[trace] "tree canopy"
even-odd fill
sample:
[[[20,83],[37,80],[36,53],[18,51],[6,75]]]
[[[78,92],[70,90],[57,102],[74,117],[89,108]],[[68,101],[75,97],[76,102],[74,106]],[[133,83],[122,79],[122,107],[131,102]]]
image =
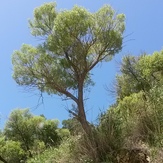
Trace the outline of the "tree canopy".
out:
[[[162,84],[162,77],[163,73],[162,71],[163,51],[159,51],[161,52],[155,52],[151,55],[148,55],[145,53],[139,56],[133,56],[129,55],[123,58],[121,69],[121,75],[117,75],[117,90],[116,88],[117,93],[117,97],[122,99],[123,98],[132,94],[133,93],[137,93],[141,91],[142,91],[145,93],[149,92],[151,89],[157,85],[157,86]]]
[[[9,119],[6,124],[4,129],[4,133],[6,137],[7,140],[17,141],[21,143],[21,146],[24,151],[29,152],[29,155],[31,158],[32,154],[32,148],[42,142],[44,147],[53,146],[57,146],[60,142],[61,138],[58,134],[58,130],[57,132],[58,126],[58,121],[56,120],[47,120],[45,117],[41,116],[34,116],[30,113],[29,109],[17,109],[13,111],[12,112],[9,118]]]

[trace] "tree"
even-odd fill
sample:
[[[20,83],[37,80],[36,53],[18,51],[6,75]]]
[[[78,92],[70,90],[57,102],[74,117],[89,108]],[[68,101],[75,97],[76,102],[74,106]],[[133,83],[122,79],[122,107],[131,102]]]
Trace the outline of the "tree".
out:
[[[91,129],[87,120],[84,105],[84,90],[90,86],[93,82],[91,79],[91,71],[99,62],[110,61],[115,54],[119,52],[122,48],[123,33],[125,28],[124,25],[124,20],[125,16],[122,14],[117,14],[111,7],[107,5],[98,10],[97,12],[93,13],[88,12],[85,8],[74,6],[72,10],[66,10],[57,12],[55,3],[47,3],[35,9],[34,14],[34,19],[29,21],[32,35],[36,37],[41,38],[41,42],[38,46],[34,47],[30,45],[23,44],[20,50],[14,52],[12,59],[14,70],[13,79],[21,86],[25,86],[29,88],[36,88],[42,92],[46,92],[50,94],[56,94],[69,98],[75,102],[77,106],[77,114],[71,110],[69,110],[78,120],[81,124],[85,132],[89,134]]]
[[[5,137],[4,136],[0,136],[0,161],[5,162],[3,163],[8,163],[19,162],[24,159],[25,155],[25,153],[23,149],[21,147],[21,143],[17,141],[18,142],[10,140],[5,140]]]
[[[117,90],[116,88],[118,98],[122,99],[126,96],[128,96],[132,94],[133,93],[137,93],[141,91],[142,91],[145,93],[149,92],[150,89],[157,85],[162,85],[162,76],[163,74],[162,69],[163,55],[163,51],[159,52],[155,52],[151,55],[143,54],[138,57],[136,56],[131,56],[131,55],[124,57],[122,62],[121,69],[121,74],[119,75],[117,75]]]
[[[143,54],[138,57],[134,56],[128,56],[124,58],[122,63],[121,70],[121,74],[117,76],[117,93],[118,97],[116,108],[121,116],[124,126],[127,126],[128,133],[132,133],[136,137],[142,138],[144,142],[148,142],[151,145],[157,145],[162,138],[163,125],[162,121],[163,113],[163,100],[162,96],[163,88],[162,84],[163,84],[163,55],[163,51],[155,52],[151,55]]]
[[[36,136],[38,140],[43,141],[46,146],[55,146],[59,145],[61,137],[60,139],[60,136],[58,134],[58,121],[56,120],[46,120],[44,119],[40,124],[39,122],[39,126],[36,129]]]
[[[23,149],[26,151],[28,151],[30,156],[32,156],[31,152],[30,151],[30,146],[32,145],[33,141],[33,137],[31,136],[33,133],[34,129],[29,123],[28,125],[29,120],[32,116],[28,109],[22,110],[18,109],[14,111],[13,111],[10,116],[9,119],[6,124],[4,129],[4,133],[6,137],[7,138],[14,141],[18,141],[22,142]]]
[[[21,143],[21,147],[27,152],[25,153],[29,153],[29,156],[32,157],[32,149],[36,144],[37,143],[38,144],[42,142],[44,143],[46,147],[51,146],[55,146],[59,144],[60,142],[60,138],[57,132],[58,122],[57,120],[46,120],[46,118],[42,116],[33,116],[29,111],[29,109],[17,109],[11,112],[9,119],[6,124],[4,130],[4,136],[5,134],[7,140],[19,141]]]

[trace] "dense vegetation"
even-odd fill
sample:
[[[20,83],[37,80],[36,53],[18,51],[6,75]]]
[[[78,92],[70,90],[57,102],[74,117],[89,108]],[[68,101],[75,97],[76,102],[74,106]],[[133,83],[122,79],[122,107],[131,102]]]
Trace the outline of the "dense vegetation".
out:
[[[27,158],[29,158],[39,154],[46,150],[47,148],[52,147],[57,147],[60,143],[63,138],[69,136],[69,131],[66,129],[58,129],[58,121],[56,120],[47,120],[43,115],[39,116],[35,116],[30,113],[28,109],[17,109],[13,111],[12,111],[3,131],[0,136],[0,154],[1,158],[2,158],[8,162],[23,162],[27,160]]]
[[[121,65],[121,73],[116,76],[116,82],[114,90],[116,97],[116,102],[105,112],[100,114],[96,125],[88,122],[86,118],[84,104],[84,92],[93,82],[91,79],[91,70],[100,62],[105,61],[109,61],[115,54],[121,50],[123,37],[122,36],[124,29],[124,14],[116,15],[114,10],[109,5],[102,8],[97,12],[93,14],[82,8],[76,6],[70,11],[56,12],[54,3],[50,3],[37,8],[34,13],[34,20],[29,21],[33,36],[43,37],[45,41],[36,47],[27,45],[23,45],[20,51],[15,51],[13,58],[14,72],[13,76],[17,83],[22,86],[26,86],[39,89],[40,91],[67,97],[74,101],[75,105],[73,110],[69,110],[73,118],[62,121],[62,128],[58,128],[58,120],[47,120],[44,115],[36,116],[32,115],[28,109],[17,109],[12,111],[6,124],[3,131],[0,134],[0,161],[6,163],[17,163],[21,162],[34,163],[77,163],[146,163],[150,162],[155,163],[159,163],[163,162],[163,51],[155,52],[151,55],[145,54],[138,56],[133,56],[129,55],[123,58]]]
[[[57,120],[47,120],[43,115],[39,116],[35,116],[30,113],[28,109],[23,110],[19,109],[15,110],[11,113],[3,131],[1,133],[0,141],[1,161],[2,157],[7,162],[27,162],[31,163],[48,162],[54,162],[58,163],[63,162],[68,162],[72,163],[79,162],[83,163],[84,162],[90,163],[91,162],[111,162],[115,163],[122,162],[127,162],[134,163],[143,161],[150,159],[152,163],[157,163],[163,161],[163,94],[162,96],[163,88],[163,70],[162,66],[163,60],[163,51],[159,52],[155,52],[151,55],[143,54],[138,57],[129,55],[123,58],[121,69],[121,74],[117,75],[117,81],[115,90],[117,99],[114,105],[113,105],[104,113],[99,116],[99,121],[97,125],[90,124],[93,133],[90,135],[85,134],[81,125],[76,118],[69,119],[63,121],[63,127],[59,129]]]

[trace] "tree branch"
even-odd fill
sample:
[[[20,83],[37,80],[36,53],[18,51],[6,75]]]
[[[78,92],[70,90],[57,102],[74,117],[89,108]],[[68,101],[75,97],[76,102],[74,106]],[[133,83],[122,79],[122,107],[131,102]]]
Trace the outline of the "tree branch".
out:
[[[77,78],[78,78],[78,68],[77,67],[70,59],[67,51],[64,51],[65,55],[66,58],[69,63],[72,67],[74,71]]]
[[[2,161],[4,163],[8,163],[4,158],[3,159],[1,155],[0,157],[0,161]]]
[[[72,110],[68,109],[68,112],[74,116],[74,117],[78,119],[78,115],[74,112]]]

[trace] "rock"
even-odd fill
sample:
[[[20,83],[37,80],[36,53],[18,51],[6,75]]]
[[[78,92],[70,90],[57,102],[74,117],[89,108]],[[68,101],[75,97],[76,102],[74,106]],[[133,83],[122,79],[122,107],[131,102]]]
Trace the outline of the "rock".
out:
[[[140,149],[134,148],[136,149],[122,149],[119,154],[117,158],[118,163],[150,163],[149,157],[146,152],[145,152]]]

